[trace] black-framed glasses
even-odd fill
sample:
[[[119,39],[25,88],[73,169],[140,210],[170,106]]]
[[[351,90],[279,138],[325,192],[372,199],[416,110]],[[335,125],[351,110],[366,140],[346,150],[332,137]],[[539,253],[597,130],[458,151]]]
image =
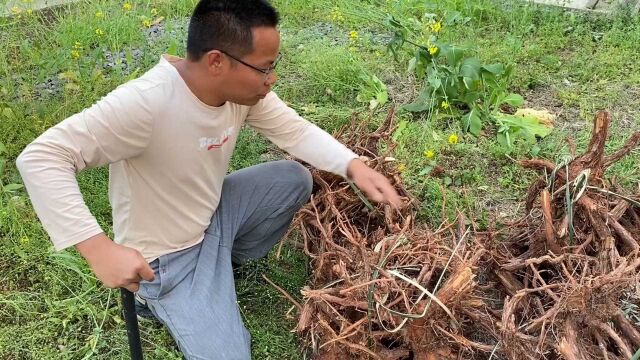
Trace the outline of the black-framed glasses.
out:
[[[234,56],[222,50],[218,50],[223,53],[227,56],[244,65],[265,75],[264,79],[266,82],[266,78],[273,72],[274,72],[278,63],[282,57],[282,53],[280,51],[272,64],[272,65],[267,68],[260,68],[245,62]]]

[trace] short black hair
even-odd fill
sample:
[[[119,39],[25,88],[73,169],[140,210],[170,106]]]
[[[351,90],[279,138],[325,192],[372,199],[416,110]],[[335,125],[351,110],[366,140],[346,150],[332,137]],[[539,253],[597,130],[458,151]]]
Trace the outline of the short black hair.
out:
[[[216,49],[227,52],[234,56],[241,57],[253,52],[253,40],[251,29],[257,27],[277,27],[279,20],[279,15],[273,6],[266,0],[201,0],[196,6],[190,20],[187,43],[187,55],[190,60],[199,61],[206,52]]]

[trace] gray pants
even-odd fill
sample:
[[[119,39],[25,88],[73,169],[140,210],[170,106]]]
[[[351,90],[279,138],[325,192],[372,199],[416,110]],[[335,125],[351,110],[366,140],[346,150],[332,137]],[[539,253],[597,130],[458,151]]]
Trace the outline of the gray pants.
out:
[[[225,177],[222,189],[221,200],[201,243],[190,248],[162,256],[150,264],[156,276],[153,282],[141,282],[138,295],[147,300],[147,304],[156,317],[166,325],[187,359],[251,359],[250,336],[243,324],[237,303],[232,267],[232,262],[241,264],[249,260],[265,256],[287,230],[296,211],[309,199],[312,187],[312,179],[307,169],[294,161],[279,161],[258,165],[235,172]]]

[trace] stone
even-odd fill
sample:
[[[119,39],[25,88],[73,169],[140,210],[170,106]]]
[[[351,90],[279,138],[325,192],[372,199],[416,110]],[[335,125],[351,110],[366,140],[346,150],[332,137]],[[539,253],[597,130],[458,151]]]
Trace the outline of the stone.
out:
[[[559,6],[567,8],[582,10],[604,12],[609,12],[619,7],[627,7],[636,13],[640,10],[640,0],[532,0],[533,2],[541,4]]]

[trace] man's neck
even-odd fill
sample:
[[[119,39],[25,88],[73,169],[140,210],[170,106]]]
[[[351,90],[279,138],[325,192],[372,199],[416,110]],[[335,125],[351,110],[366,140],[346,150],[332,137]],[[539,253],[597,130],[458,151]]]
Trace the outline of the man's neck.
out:
[[[207,105],[216,107],[224,105],[226,101],[220,98],[215,92],[211,90],[212,84],[206,82],[207,76],[203,72],[203,70],[200,64],[192,62],[186,59],[183,59],[173,64],[184,81],[193,94],[201,101]]]

